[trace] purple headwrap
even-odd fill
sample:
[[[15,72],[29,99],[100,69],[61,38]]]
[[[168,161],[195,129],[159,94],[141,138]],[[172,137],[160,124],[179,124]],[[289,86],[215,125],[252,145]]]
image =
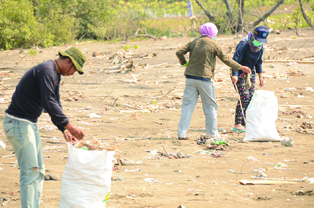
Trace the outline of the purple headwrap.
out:
[[[255,38],[255,34],[256,33],[252,32],[251,33],[244,37],[242,41],[246,42],[249,45],[250,49],[251,52],[255,53],[261,50],[261,49],[263,45],[258,46],[254,46],[253,43],[253,42]]]
[[[213,39],[214,38],[215,38],[218,32],[218,30],[215,24],[211,23],[207,23],[203,25],[200,28],[200,32],[202,36],[208,36]]]

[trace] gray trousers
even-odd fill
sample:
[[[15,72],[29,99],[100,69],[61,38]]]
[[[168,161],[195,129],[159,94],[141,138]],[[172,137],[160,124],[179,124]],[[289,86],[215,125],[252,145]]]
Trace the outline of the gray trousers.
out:
[[[200,94],[202,103],[205,116],[206,120],[205,121],[206,130],[206,134],[211,136],[213,138],[219,137],[217,121],[217,117],[218,107],[216,103],[215,92],[215,88],[212,82],[205,81],[192,79],[186,79],[184,94],[183,96],[182,103],[181,116],[178,128],[178,137],[183,138],[188,138],[187,132],[189,128],[192,115]]]

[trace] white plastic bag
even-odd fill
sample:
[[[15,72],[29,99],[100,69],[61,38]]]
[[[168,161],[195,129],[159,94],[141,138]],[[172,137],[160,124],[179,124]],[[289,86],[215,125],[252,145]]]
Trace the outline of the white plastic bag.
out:
[[[278,101],[273,91],[257,90],[254,95],[246,112],[246,134],[244,140],[245,141],[282,141],[277,131],[275,122],[278,116]]]
[[[4,142],[0,140],[0,151],[3,147],[4,150],[6,147],[6,146]]]
[[[115,151],[89,151],[76,148],[68,143],[68,148],[69,154],[67,163],[62,177],[62,181],[60,193],[61,198],[60,201],[60,208],[105,208],[105,203],[103,202],[110,190],[112,171],[112,162]]]

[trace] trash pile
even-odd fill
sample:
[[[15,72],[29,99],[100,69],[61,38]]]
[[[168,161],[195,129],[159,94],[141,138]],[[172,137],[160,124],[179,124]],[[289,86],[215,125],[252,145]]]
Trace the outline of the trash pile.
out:
[[[168,153],[168,152],[164,146],[162,146],[165,151],[166,152],[161,152],[158,150],[154,150],[146,151],[150,153],[148,154],[153,156],[144,157],[146,158],[144,159],[161,159],[161,157],[168,157],[170,159],[182,159],[191,157],[191,156],[185,153],[180,152],[180,150],[178,150],[172,153]]]
[[[227,141],[223,139],[213,138],[209,138],[205,135],[201,135],[200,137],[201,138],[194,141],[196,141],[198,145],[206,144],[205,151],[198,151],[198,153],[203,154],[211,154],[214,158],[221,157],[223,154],[223,152],[220,152],[226,150],[226,147],[229,146],[229,142],[228,144]],[[206,151],[210,150],[209,151],[209,152]]]
[[[303,122],[301,126],[300,124],[300,128],[296,130],[298,133],[303,133],[314,134],[314,126],[313,122]]]
[[[295,76],[300,77],[301,76],[305,76],[307,75],[303,72],[299,70],[293,70],[289,69],[289,71],[285,72],[289,75],[287,76]]]
[[[201,134],[200,139],[194,140],[196,141],[198,145],[205,144],[207,144],[207,149],[217,149],[218,147],[221,148],[227,146],[229,146],[229,143],[228,143],[223,139],[209,138],[205,136],[207,135],[202,135]]]
[[[89,150],[93,151],[98,150],[115,151],[117,148],[117,146],[115,145],[108,145],[103,143],[96,139],[92,139],[88,140],[85,139],[80,141],[73,147],[79,148],[85,150]]]
[[[263,77],[265,78],[272,79],[288,79],[289,76],[294,76],[298,77],[302,76],[306,76],[307,75],[303,72],[299,70],[294,70],[290,69],[284,73],[279,72],[269,73],[264,73]],[[269,66],[272,68],[274,68],[274,66]]]
[[[188,158],[191,156],[185,153],[181,153],[179,149],[178,151],[171,153],[162,153],[161,151],[160,156],[168,157],[170,159],[181,159]]]

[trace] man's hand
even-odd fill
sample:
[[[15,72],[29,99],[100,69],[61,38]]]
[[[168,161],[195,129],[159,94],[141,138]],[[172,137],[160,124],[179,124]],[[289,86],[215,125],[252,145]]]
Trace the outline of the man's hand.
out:
[[[82,138],[86,135],[84,133],[80,128],[76,127],[70,123],[66,126],[65,127],[69,132],[72,136],[73,136],[78,140],[84,139]]]
[[[72,136],[68,130],[65,130],[64,133],[63,131],[64,139],[68,142],[73,145],[76,144],[78,140],[74,137]]]
[[[241,66],[240,70],[241,70],[249,74],[250,72],[251,74],[251,69],[250,68],[245,66]]]
[[[260,76],[259,79],[260,83],[259,84],[260,87],[263,87],[265,82],[264,83],[263,77]]]
[[[233,83],[236,85],[237,81],[238,81],[238,77],[236,76],[232,76],[231,78]]]

